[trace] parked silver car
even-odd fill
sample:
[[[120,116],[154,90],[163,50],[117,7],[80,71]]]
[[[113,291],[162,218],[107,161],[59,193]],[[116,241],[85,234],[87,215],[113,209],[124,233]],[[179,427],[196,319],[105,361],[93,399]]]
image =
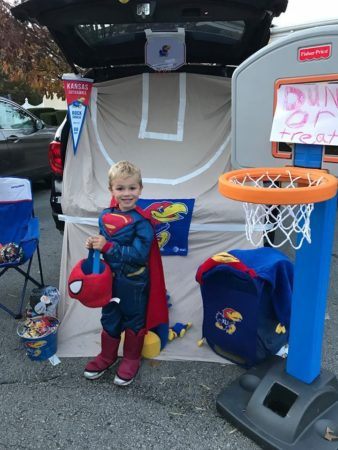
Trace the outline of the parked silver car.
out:
[[[0,176],[13,176],[26,177],[32,180],[44,179],[47,180],[50,176],[50,168],[48,160],[48,151],[49,143],[53,140],[56,128],[47,126],[43,121],[39,119],[16,103],[6,98],[0,97]]]

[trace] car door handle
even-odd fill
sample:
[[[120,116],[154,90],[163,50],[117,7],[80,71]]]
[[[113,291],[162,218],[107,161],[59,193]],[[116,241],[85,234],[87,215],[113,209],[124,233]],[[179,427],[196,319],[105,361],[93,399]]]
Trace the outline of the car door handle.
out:
[[[7,141],[16,143],[17,142],[20,140],[18,136],[12,135],[11,135],[7,137]]]

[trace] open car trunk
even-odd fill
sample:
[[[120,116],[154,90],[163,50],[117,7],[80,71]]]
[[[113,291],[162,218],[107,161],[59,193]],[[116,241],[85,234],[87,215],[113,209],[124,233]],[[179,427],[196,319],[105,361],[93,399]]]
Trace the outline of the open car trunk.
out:
[[[206,346],[199,348],[196,343],[202,336],[203,308],[199,285],[194,279],[199,265],[214,254],[237,248],[251,248],[244,233],[244,213],[242,204],[226,199],[218,193],[218,177],[230,169],[231,97],[231,81],[228,77],[205,75],[205,68],[224,68],[239,64],[247,57],[267,43],[272,19],[286,9],[287,0],[180,1],[166,0],[139,2],[64,0],[30,0],[13,9],[14,15],[22,20],[37,20],[41,25],[46,25],[74,68],[80,67],[102,75],[95,78],[90,101],[76,155],[70,138],[67,146],[63,183],[62,206],[66,219],[61,268],[60,287],[62,295],[59,311],[61,321],[58,344],[60,356],[90,356],[98,353],[100,340],[100,310],[89,310],[67,296],[67,279],[71,269],[78,260],[86,256],[84,243],[87,236],[97,232],[97,218],[100,211],[108,206],[110,202],[107,180],[108,169],[113,162],[128,159],[141,168],[144,185],[142,199],[181,205],[193,200],[192,218],[188,236],[188,252],[186,256],[178,256],[174,246],[172,255],[163,257],[167,290],[170,297],[170,324],[191,322],[193,326],[183,338],[167,344],[159,357],[165,359],[201,360],[226,362]],[[175,32],[180,28],[185,30],[186,62],[179,72],[157,74],[145,69],[146,30]],[[116,70],[124,76],[113,76]]]
[[[145,30],[160,31],[176,31],[180,28],[184,29],[186,45],[186,64],[197,64],[237,65],[250,55],[269,42],[271,20],[286,9],[287,0],[207,0],[151,0],[147,2],[133,1],[125,2],[106,0],[95,1],[79,0],[29,0],[12,9],[13,13],[18,19],[36,21],[48,27],[53,37],[60,47],[71,65],[86,68],[144,64],[144,51],[146,40]]]

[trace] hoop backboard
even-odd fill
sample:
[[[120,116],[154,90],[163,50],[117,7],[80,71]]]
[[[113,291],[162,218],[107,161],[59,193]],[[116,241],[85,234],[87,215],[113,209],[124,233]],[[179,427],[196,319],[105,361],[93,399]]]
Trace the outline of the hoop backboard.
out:
[[[338,27],[330,25],[317,27],[292,33],[270,44],[247,59],[235,70],[232,80],[232,163],[235,168],[256,167],[275,167],[287,165],[308,166],[308,159],[303,157],[302,151],[310,152],[310,167],[327,169],[333,175],[338,175],[338,135],[338,126],[325,136],[319,128],[319,122],[312,121],[312,126],[317,127],[317,140],[308,138],[309,133],[300,133],[300,121],[309,116],[305,110],[306,105],[302,105],[301,112],[297,117],[298,123],[293,120],[294,133],[283,135],[279,141],[273,140],[280,135],[271,133],[277,117],[278,99],[283,90],[295,88],[297,92],[304,92],[311,84],[312,92],[309,98],[309,104],[318,105],[318,110],[322,111],[319,95],[323,95],[326,100],[331,99],[333,107],[325,118],[338,119],[338,52],[332,50],[338,47]],[[329,92],[325,90],[324,86],[329,86]]]

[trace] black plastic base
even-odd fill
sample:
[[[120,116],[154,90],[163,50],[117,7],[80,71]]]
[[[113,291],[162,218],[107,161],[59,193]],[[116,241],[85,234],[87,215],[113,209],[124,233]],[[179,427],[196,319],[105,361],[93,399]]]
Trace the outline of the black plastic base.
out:
[[[285,372],[285,360],[278,357],[274,358],[252,368],[220,393],[216,402],[218,412],[259,444],[262,448],[273,449],[292,449],[303,450],[338,449],[338,442],[335,438],[338,434],[338,383],[336,377],[328,371],[322,369],[320,376],[310,384],[303,383]],[[324,438],[327,429],[331,430],[329,434],[332,440]]]

